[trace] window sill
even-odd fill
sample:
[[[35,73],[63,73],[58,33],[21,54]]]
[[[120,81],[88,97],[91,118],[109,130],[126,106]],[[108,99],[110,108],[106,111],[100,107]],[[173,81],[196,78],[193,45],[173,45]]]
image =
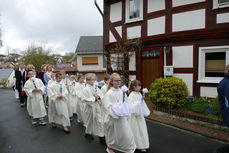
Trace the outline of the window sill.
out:
[[[197,80],[197,83],[209,83],[216,84],[217,82],[217,84],[224,78],[220,78],[218,79],[207,79]]]
[[[125,24],[137,22],[143,21],[143,18],[138,18],[134,19],[126,19]]]
[[[213,6],[212,10],[214,10],[224,8],[229,7],[229,4],[227,4],[223,5]]]

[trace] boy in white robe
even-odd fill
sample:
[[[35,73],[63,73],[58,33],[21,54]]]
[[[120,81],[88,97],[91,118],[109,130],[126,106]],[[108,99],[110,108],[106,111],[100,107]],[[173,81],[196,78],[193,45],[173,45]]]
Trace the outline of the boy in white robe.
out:
[[[150,113],[150,112],[143,98],[144,98],[141,94],[140,92],[141,88],[141,82],[137,80],[132,80],[130,86],[130,94],[128,97],[128,103],[131,108],[132,112],[131,118],[129,119],[129,123],[134,136],[136,147],[138,149],[142,152],[146,152],[146,148],[147,150],[149,147],[149,141],[147,128],[144,116],[148,116]],[[147,111],[142,111],[145,110]]]
[[[50,109],[51,113],[49,113],[49,123],[51,123],[53,128],[55,128],[58,126],[55,124],[59,124],[63,126],[64,128],[64,132],[69,133],[70,133],[68,126],[70,126],[69,113],[68,115],[67,98],[68,92],[66,87],[64,83],[62,83],[62,77],[61,73],[56,73],[56,82],[52,83],[48,88],[48,92],[50,100]]]
[[[39,119],[39,121],[38,123],[41,125],[46,125],[46,123],[43,118],[46,116],[46,112],[45,107],[43,101],[43,95],[45,91],[45,87],[43,83],[40,79],[34,77],[34,72],[32,71],[28,71],[27,75],[29,79],[27,80],[25,84],[24,89],[27,95],[27,110],[32,119],[32,124],[37,124],[37,122],[36,120]]]
[[[113,111],[113,105],[123,100],[123,93],[119,87],[121,86],[121,79],[119,74],[115,73],[113,73],[110,78],[110,82],[108,88],[108,90],[103,99],[102,99],[105,111],[104,128],[105,137],[107,146],[108,146],[106,151],[109,153],[114,153],[113,149],[114,150],[120,151],[126,153],[134,153],[136,146],[134,141],[134,137],[130,128],[128,121],[128,117],[126,116],[120,116]],[[124,99],[126,99],[126,95],[125,97]]]
[[[100,98],[101,94],[101,93],[97,86],[96,88],[94,85],[95,80],[95,74],[93,73],[89,73],[87,74],[86,75],[87,84],[86,86],[83,90],[82,97],[82,101],[86,104],[85,107],[86,121],[85,119],[86,128],[85,133],[85,137],[92,139],[93,139],[93,136],[91,135],[99,136],[101,144],[102,143],[104,142],[104,136],[103,123],[100,104],[101,104]]]
[[[78,82],[76,84],[76,90],[77,100],[76,104],[77,102],[76,110],[77,118],[77,122],[82,124],[86,126],[85,123],[85,105],[82,101],[81,99],[82,97],[82,92],[85,87],[84,79],[84,75],[80,74],[78,74],[77,78]]]
[[[69,101],[72,111],[73,114],[76,114],[77,98],[76,91],[76,77],[75,75],[71,75],[70,77],[69,92]]]
[[[64,71],[59,72],[62,74],[62,81],[65,85],[67,89],[68,92],[67,93],[66,100],[68,101],[67,104],[68,110],[70,121],[74,120],[73,119],[73,116],[72,109],[71,105],[69,101],[70,101],[69,96],[69,89],[70,81],[66,75],[66,72]]]
[[[104,81],[105,83],[101,89],[101,91],[103,95],[104,96],[107,91],[107,89],[110,79],[110,75],[108,74],[107,73],[104,77]]]

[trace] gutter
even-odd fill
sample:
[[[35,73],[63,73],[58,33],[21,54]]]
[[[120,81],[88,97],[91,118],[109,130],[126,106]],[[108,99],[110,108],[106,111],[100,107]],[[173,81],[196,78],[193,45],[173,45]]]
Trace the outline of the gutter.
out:
[[[104,15],[97,3],[97,0],[94,0],[94,3],[96,7],[100,13],[103,18],[104,18]]]

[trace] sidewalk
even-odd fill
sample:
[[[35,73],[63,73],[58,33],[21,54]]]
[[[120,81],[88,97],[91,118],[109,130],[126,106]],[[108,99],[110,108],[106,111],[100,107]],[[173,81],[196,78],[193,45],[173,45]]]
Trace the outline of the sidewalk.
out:
[[[208,137],[214,139],[224,142],[229,143],[229,131],[227,128],[223,127],[217,128],[209,127],[204,124],[197,123],[193,123],[186,121],[181,120],[166,116],[161,115],[157,115],[154,113],[153,112],[152,108],[153,106],[151,102],[147,102],[147,106],[148,105],[151,112],[150,116],[147,117],[147,119],[155,121],[172,126],[185,130],[196,133],[200,135]]]

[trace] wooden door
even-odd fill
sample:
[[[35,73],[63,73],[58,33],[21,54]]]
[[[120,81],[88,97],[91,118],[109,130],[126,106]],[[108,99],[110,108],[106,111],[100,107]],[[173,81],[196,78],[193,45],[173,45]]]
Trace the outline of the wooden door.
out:
[[[150,84],[154,82],[154,80],[160,77],[160,69],[161,65],[160,60],[160,49],[152,51],[157,53],[156,54],[154,53],[153,55],[151,51],[146,51],[149,52],[145,54],[148,54],[147,57],[145,57],[143,52],[142,56],[142,87],[150,89]],[[145,50],[144,52],[146,52]],[[149,56],[150,55],[152,56]]]

